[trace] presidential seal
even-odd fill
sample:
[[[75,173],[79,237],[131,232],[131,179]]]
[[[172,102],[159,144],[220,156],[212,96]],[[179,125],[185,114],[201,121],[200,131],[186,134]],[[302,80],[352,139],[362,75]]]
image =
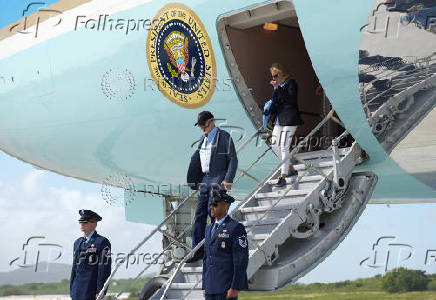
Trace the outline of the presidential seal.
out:
[[[153,20],[147,39],[147,59],[150,72],[154,81],[163,95],[173,102],[183,107],[190,108],[197,108],[206,104],[210,99],[215,89],[216,77],[216,67],[215,60],[210,39],[202,23],[196,14],[185,5],[180,3],[166,4],[157,14]]]

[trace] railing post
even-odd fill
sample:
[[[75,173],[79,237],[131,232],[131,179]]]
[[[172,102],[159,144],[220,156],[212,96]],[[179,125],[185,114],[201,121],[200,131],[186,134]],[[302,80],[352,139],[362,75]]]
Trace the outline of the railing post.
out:
[[[339,150],[338,146],[339,142],[337,139],[333,139],[332,144],[332,148],[333,168],[333,183],[336,189],[344,189],[345,187],[345,181],[341,173],[340,159]]]

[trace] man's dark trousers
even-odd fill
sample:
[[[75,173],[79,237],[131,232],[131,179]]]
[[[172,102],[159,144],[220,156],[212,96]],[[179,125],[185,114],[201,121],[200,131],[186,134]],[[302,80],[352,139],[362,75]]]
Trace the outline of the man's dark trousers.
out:
[[[211,218],[212,223],[215,221],[213,217],[210,216],[210,204],[211,198],[210,196],[213,190],[219,190],[221,182],[223,181],[225,174],[224,170],[222,173],[214,177],[204,176],[202,182],[200,183],[198,200],[193,229],[193,237],[192,244],[193,248],[204,239],[205,235],[205,230],[208,214]]]

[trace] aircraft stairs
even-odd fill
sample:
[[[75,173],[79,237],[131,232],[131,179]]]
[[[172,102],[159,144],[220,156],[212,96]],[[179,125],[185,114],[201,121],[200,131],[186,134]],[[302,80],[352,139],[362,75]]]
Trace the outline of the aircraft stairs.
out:
[[[249,200],[232,212],[232,217],[246,226],[249,243],[249,262],[247,274],[251,281],[250,289],[263,290],[270,290],[278,288],[294,280],[313,267],[337,246],[362,212],[376,182],[374,175],[368,174],[352,174],[352,169],[359,160],[360,148],[355,143],[352,147],[339,149],[335,154],[331,151],[318,151],[297,155],[296,159],[305,161],[294,166],[299,173],[298,179],[287,178],[287,185],[283,188],[276,187],[277,179],[267,178],[264,185],[249,196]],[[149,299],[203,299],[202,288],[202,267],[200,263],[194,264],[182,263],[165,286]],[[336,168],[342,169],[344,177],[340,177],[339,182],[348,183],[348,189],[342,189],[333,197],[331,187]],[[333,213],[339,209],[343,210],[335,214],[337,218],[319,217],[324,213]],[[337,155],[335,160],[333,155]]]
[[[276,186],[281,166],[285,160],[281,161],[231,213],[231,217],[241,222],[246,227],[249,252],[249,262],[247,272],[250,290],[274,290],[294,281],[317,265],[336,248],[350,230],[363,211],[377,182],[377,176],[372,173],[353,173],[354,167],[365,159],[365,155],[355,141],[351,147],[339,148],[339,142],[349,133],[345,132],[333,141],[332,146],[326,150],[298,153],[302,144],[310,138],[325,122],[333,117],[333,109],[328,115],[305,139],[294,148],[286,159],[291,159],[295,168],[298,172],[298,176],[286,178],[286,186],[280,188]],[[160,278],[163,285],[152,295],[143,292],[140,299],[204,299],[202,288],[202,260],[190,264],[184,263],[204,244],[204,240],[179,262],[174,264],[167,280]],[[161,231],[160,227],[177,213],[184,201],[149,235]],[[137,250],[150,237],[146,237],[131,253]],[[117,266],[104,286],[108,286],[110,280],[118,267]],[[235,181],[248,174],[248,168]],[[174,244],[184,243],[173,237]],[[242,150],[252,137],[238,151]],[[145,271],[144,269],[135,280]]]

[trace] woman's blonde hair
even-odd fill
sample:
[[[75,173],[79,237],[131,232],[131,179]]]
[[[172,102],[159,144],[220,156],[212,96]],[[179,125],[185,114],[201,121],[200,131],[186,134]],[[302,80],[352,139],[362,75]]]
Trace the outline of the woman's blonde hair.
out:
[[[286,79],[291,76],[291,74],[285,66],[279,63],[273,63],[270,68],[270,70],[276,70],[279,76]]]

